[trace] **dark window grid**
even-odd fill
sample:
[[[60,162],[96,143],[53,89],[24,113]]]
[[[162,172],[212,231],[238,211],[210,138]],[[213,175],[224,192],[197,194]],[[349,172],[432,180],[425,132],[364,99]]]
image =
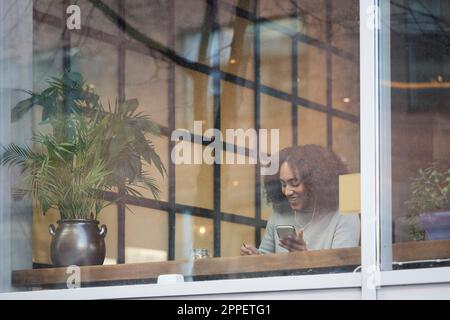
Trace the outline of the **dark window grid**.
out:
[[[259,133],[261,117],[261,89],[260,66],[260,53],[261,49],[260,36],[260,25],[257,23],[253,23],[253,29],[254,35],[253,39],[254,55],[254,85],[253,89],[254,93],[254,120],[255,128]],[[254,193],[255,218],[256,222],[255,231],[255,244],[261,243],[261,227],[258,226],[261,224],[261,185],[260,164],[257,162],[254,173],[254,181],[255,179],[254,188],[255,188]],[[254,5],[253,10],[254,16],[257,16],[259,8],[257,1],[254,1]],[[236,7],[236,15],[238,15],[240,11]],[[259,146],[259,137],[258,135],[257,140],[258,148]]]
[[[331,116],[339,118],[354,123],[359,124],[359,117],[349,113],[333,108],[329,108],[325,105],[308,100],[267,86],[260,84],[260,88],[261,92],[273,97],[289,102],[294,102],[299,106],[315,110],[324,113],[331,112]],[[75,29],[71,32],[79,33],[83,36],[87,36],[116,46],[118,42],[117,36],[111,35],[104,32],[87,27],[83,27],[81,32]],[[198,63],[189,61],[179,56],[174,62],[178,65],[194,71],[208,75],[211,75],[213,71],[211,67]],[[255,82],[220,70],[218,72],[222,80],[251,89],[255,89]],[[145,46],[134,41],[127,40],[123,42],[124,47],[128,50],[147,55],[152,55],[155,53]],[[41,13],[35,10],[35,19],[56,27],[60,27],[61,19],[51,15]]]
[[[118,85],[117,89],[119,102],[124,102],[126,98],[125,92],[126,76],[125,64],[126,60],[126,49],[124,43],[125,38],[122,31],[118,37],[117,47],[118,53],[118,64],[117,68],[118,80]],[[117,263],[121,264],[125,263],[125,253],[126,243],[125,232],[126,220],[126,203],[122,200],[118,203],[117,210],[118,227],[117,248]],[[118,6],[120,15],[125,16],[126,10],[124,0],[119,0]],[[124,194],[124,190],[119,190],[119,194]],[[116,22],[119,24],[122,22],[118,21]]]
[[[297,97],[298,95],[298,48],[296,39],[292,38],[291,39],[291,84],[292,84],[291,88],[292,96]],[[292,135],[292,139],[293,145],[298,145],[298,108],[295,102],[291,101],[291,117]]]
[[[140,197],[130,197],[132,196],[126,198],[126,204],[135,206],[167,212],[170,208],[170,203],[166,201]],[[248,217],[232,213],[221,211],[221,220],[234,223],[250,226],[257,228],[265,228],[267,221],[262,219],[259,222],[256,218]],[[200,217],[213,219],[216,210],[177,203],[174,205],[174,212],[180,214],[185,214]],[[113,200],[116,195],[114,192],[104,192],[104,196],[106,200]]]
[[[332,107],[332,94],[333,90],[332,83],[332,73],[333,69],[332,62],[332,53],[328,50],[324,53],[326,53],[326,90],[327,114],[327,147],[332,149],[333,145],[333,139],[332,128],[333,120],[331,115]],[[331,43],[332,37],[332,25],[331,21],[332,17],[332,6],[331,1],[326,1],[325,9],[326,11],[326,29],[325,31],[326,43]]]
[[[71,59],[70,55],[71,43],[71,38],[69,30],[67,30],[67,26],[64,23],[65,19],[61,19],[60,24],[60,25],[63,29],[62,40],[62,53],[63,51],[62,57],[63,61],[62,62],[63,70],[66,71],[70,71],[71,69]],[[66,14],[65,9],[69,5],[69,1],[68,0],[64,0],[64,3],[62,12],[62,16],[63,18]]]
[[[235,14],[237,17],[248,20],[252,23],[262,25],[266,28],[273,30],[288,36],[293,37],[299,42],[314,46],[324,50],[328,50],[338,56],[355,64],[358,64],[359,59],[352,54],[332,45],[331,42],[323,42],[318,39],[288,28],[278,23],[277,20],[288,18],[293,18],[298,19],[297,13],[294,13],[282,16],[274,17],[271,19],[260,17],[256,14],[249,12],[242,8],[241,8],[225,2],[221,4],[220,9]]]
[[[214,238],[213,242],[214,248],[213,257],[221,257],[221,222],[222,218],[221,207],[221,169],[220,164],[214,163],[213,168],[213,175],[214,179],[213,184],[213,198],[214,213],[213,220]],[[214,52],[212,57],[213,59],[212,75],[213,83],[213,101],[214,111],[213,115],[214,119],[214,128],[220,130],[221,128],[221,79],[219,75],[220,73],[220,51],[219,44],[217,44],[218,52]],[[212,30],[212,35],[219,35],[220,28],[217,21],[218,9],[217,0],[207,0],[207,3],[211,10]],[[211,41],[220,41],[218,36],[213,36]]]
[[[175,164],[171,161],[168,162],[168,181],[169,185],[168,212],[168,248],[168,260],[175,260],[176,221],[176,173]],[[175,95],[172,93],[175,92],[175,64],[170,61],[168,72],[169,72],[168,79],[168,89],[167,93],[169,110],[168,115],[168,129],[167,136],[175,130]],[[169,28],[168,32],[169,40],[169,47],[175,48],[175,8],[174,1],[170,0],[168,6],[170,16],[169,19]],[[170,159],[171,153],[176,143],[169,138],[168,159]]]
[[[218,69],[219,73],[216,72],[215,74],[220,74],[220,79],[232,82],[238,85],[242,85],[249,88],[254,89],[256,93],[255,96],[255,101],[259,101],[260,98],[256,98],[261,94],[257,91],[260,91],[284,100],[289,100],[285,93],[266,86],[262,86],[261,84],[257,83],[258,81],[253,82],[224,72],[220,72]],[[215,210],[214,212],[219,212],[219,218],[218,220],[219,224],[219,231],[220,229],[220,220],[234,222],[251,225],[258,229],[256,232],[256,238],[260,238],[260,227],[265,227],[265,222],[260,220],[260,216],[261,215],[256,214],[256,219],[249,218],[244,217],[237,215],[232,214],[224,213],[220,211],[220,197],[218,203],[219,211]],[[310,106],[319,111],[324,112],[324,108],[319,104],[312,103],[304,99],[300,98],[295,94],[293,89],[292,96],[296,97],[299,101],[294,105],[301,105],[306,107]],[[359,122],[358,117],[336,110],[331,110],[334,115],[338,117],[342,117],[346,120],[354,122]],[[39,18],[43,21],[50,22],[50,24],[55,24],[59,19],[61,24],[61,19],[55,18],[57,19],[52,19],[50,15],[40,13],[35,10],[35,17]],[[98,35],[103,40],[109,37],[103,37],[106,35],[116,40],[115,36],[108,35],[103,32],[97,30],[93,30],[89,28],[87,36]],[[260,208],[260,179],[257,179],[255,187],[257,187],[255,191],[255,199],[257,204],[255,209],[258,214],[257,206]],[[204,216],[205,212],[202,210],[196,210],[201,208],[191,207],[195,210],[188,210],[187,211],[185,207],[184,210],[180,210],[180,206],[175,204],[175,211],[181,213],[187,213],[192,212],[195,216],[195,213],[199,214],[200,211]],[[293,38],[293,40],[307,42],[311,44],[317,44],[320,42],[313,42],[314,39],[310,39],[306,36],[301,34],[296,36],[297,39]],[[219,172],[216,168],[215,173],[215,186],[218,181],[219,188],[214,189],[220,191],[220,169]],[[203,66],[206,68],[197,68],[205,73],[210,74],[211,70],[208,66]],[[215,238],[215,252],[220,252],[220,245],[218,249],[216,243],[220,241],[220,236]],[[173,223],[169,223],[169,237],[171,238],[170,234],[175,232],[174,227],[176,226],[171,226],[175,221]],[[248,154],[250,150],[244,150],[247,148],[241,148],[237,147],[237,152],[242,154],[242,149],[244,152],[244,154]],[[169,240],[169,253],[170,251],[174,252],[174,243],[172,246],[170,239]],[[338,48],[328,48],[324,48],[330,56],[334,53],[330,51],[330,49],[333,50]],[[129,49],[128,43],[123,41],[119,42],[124,46],[120,48],[127,47]],[[254,51],[259,61],[259,49]],[[255,68],[255,76],[259,72],[259,68]],[[120,95],[120,90],[124,90],[124,86],[119,86],[119,93]],[[255,118],[259,118],[259,110],[256,112]],[[174,174],[175,170],[173,170],[173,174],[171,176],[173,181],[175,180]],[[295,115],[296,113],[296,108],[293,108],[292,114]],[[293,134],[293,139],[295,140],[297,136],[294,131]],[[257,178],[259,170],[255,170],[255,176]],[[216,191],[215,192],[215,207],[217,200]],[[297,129],[297,125],[293,125],[293,130]],[[220,95],[217,99],[219,104],[220,104]],[[296,81],[292,83],[296,83],[297,77],[292,76]],[[277,25],[271,21],[271,26]],[[192,62],[187,66],[192,68]],[[258,45],[259,39],[254,42]],[[329,119],[330,117],[330,112],[327,112]],[[259,104],[254,105],[259,109]],[[259,76],[254,78],[259,80]],[[259,37],[259,28],[258,30],[258,39]],[[170,193],[175,197],[174,193]],[[331,25],[330,19],[328,22]],[[89,32],[89,31],[94,31],[93,33]],[[296,47],[294,44],[292,48]],[[327,93],[329,90],[327,86]],[[335,53],[336,54],[343,54],[341,53]],[[352,58],[347,56],[346,58]],[[259,25],[258,23],[254,25]],[[294,55],[293,59],[295,57],[295,53]],[[327,68],[329,67],[327,63]],[[220,92],[219,90],[215,92]],[[255,122],[256,124],[259,120]],[[260,214],[260,209],[258,213]],[[246,219],[251,219],[247,221]],[[220,86],[220,83],[217,84]],[[241,149],[241,152],[238,151]],[[116,43],[114,40],[114,44]],[[148,49],[145,51],[149,51]],[[217,217],[218,215],[214,215]],[[222,216],[220,219],[220,215]],[[118,60],[121,61],[121,59]],[[295,118],[295,116],[292,117]],[[126,202],[129,203],[129,201]],[[217,227],[214,228],[217,229]]]

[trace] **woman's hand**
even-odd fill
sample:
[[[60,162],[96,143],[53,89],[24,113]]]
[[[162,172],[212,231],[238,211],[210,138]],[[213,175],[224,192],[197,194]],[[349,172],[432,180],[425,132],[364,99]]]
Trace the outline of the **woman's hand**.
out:
[[[280,239],[279,241],[279,245],[284,248],[288,250],[289,252],[296,251],[307,251],[306,244],[303,237],[304,233],[304,231],[302,228],[297,234],[295,237],[290,235],[286,238]]]
[[[258,250],[255,247],[250,245],[242,244],[242,245],[240,249],[240,253],[242,256],[247,255],[258,255],[260,254]]]

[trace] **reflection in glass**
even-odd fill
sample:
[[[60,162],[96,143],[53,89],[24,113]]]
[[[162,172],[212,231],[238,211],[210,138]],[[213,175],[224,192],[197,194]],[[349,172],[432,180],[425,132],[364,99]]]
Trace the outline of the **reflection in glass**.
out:
[[[283,100],[279,99],[273,97],[268,95],[262,94],[261,101],[261,129],[279,129],[279,150],[292,145],[292,125],[290,120],[291,118],[291,107],[289,103]],[[267,144],[270,146],[271,142]]]
[[[131,51],[127,51],[125,64],[126,76],[125,95],[126,99],[138,99],[139,103],[139,111],[144,113],[150,115],[151,119],[161,125],[167,126],[168,122],[168,111],[167,104],[168,96],[160,93],[167,91],[168,80],[167,77],[168,65],[166,63],[145,55]]]
[[[254,204],[254,177],[255,165],[248,164],[250,159],[244,156],[244,160],[247,164],[226,164],[221,165],[221,209],[223,212],[239,214],[243,216],[254,217],[255,213]],[[228,156],[228,152],[224,152],[224,157]]]
[[[246,1],[231,0],[223,1],[185,0],[157,1],[125,1],[105,0],[103,9],[93,7],[89,0],[78,1],[83,15],[81,30],[64,31],[64,0],[39,0],[27,9],[26,14],[11,20],[0,17],[0,34],[12,29],[6,56],[0,55],[0,66],[8,66],[7,73],[0,73],[1,85],[7,84],[16,89],[43,90],[48,76],[60,76],[64,69],[81,72],[101,97],[104,107],[117,100],[135,98],[139,100],[138,112],[146,113],[161,126],[162,137],[151,140],[169,174],[163,178],[150,166],[144,167],[162,191],[160,199],[154,199],[150,191],[141,190],[145,199],[126,198],[124,203],[110,207],[99,217],[108,227],[106,263],[124,262],[129,263],[189,259],[193,248],[207,248],[210,256],[230,257],[239,255],[242,243],[258,246],[265,232],[264,225],[274,211],[266,200],[258,165],[244,165],[172,164],[170,157],[170,135],[174,129],[181,128],[193,131],[194,121],[202,121],[203,130],[216,127],[224,133],[228,129],[279,129],[279,149],[298,144],[317,144],[333,150],[342,158],[353,172],[359,172],[359,92],[358,63],[350,58],[358,55],[358,1],[347,1],[344,7],[333,1],[318,0]],[[33,263],[48,264],[48,236],[46,226],[56,215],[50,211],[45,218],[34,216],[33,224],[24,219],[1,230],[20,230],[14,235],[23,240],[17,248],[21,269],[30,269]],[[10,124],[10,115],[3,110],[0,126],[2,143],[13,137],[25,141],[32,129],[40,129],[41,110],[37,110],[22,122]],[[424,128],[422,136],[433,149],[433,159],[447,158],[445,144],[448,128],[445,117],[435,116],[426,119],[435,121],[437,129],[429,130],[425,120],[416,120]],[[2,103],[8,105],[20,98],[19,93],[2,87],[0,93]],[[119,16],[111,20],[105,8],[109,8]],[[122,29],[118,17],[124,18],[129,27]],[[7,2],[17,9],[18,1],[0,0],[2,4]],[[10,64],[12,57],[20,57],[19,65]],[[13,31],[19,26],[33,33]],[[0,257],[0,261],[12,261],[9,255]],[[446,75],[433,77],[445,83]],[[9,199],[9,193],[1,193],[2,200]],[[23,205],[24,213],[32,207]],[[420,96],[408,95],[411,101]],[[122,211],[125,204],[132,210]],[[3,190],[12,191],[8,184]],[[191,149],[195,144],[185,142]],[[229,140],[230,145],[241,143]]]
[[[206,249],[210,257],[213,255],[213,224],[212,220],[208,218],[198,217],[188,214],[182,213],[184,214],[177,214],[175,226],[176,233],[175,240],[175,259],[192,259],[193,251],[195,249]]]
[[[321,112],[311,109],[302,107],[298,107],[298,141],[300,145],[309,144],[317,144],[323,146],[327,146],[327,117],[326,113]]]
[[[213,185],[214,181],[213,176],[213,166],[204,163],[202,164],[182,164],[176,165],[176,202],[182,204],[209,209],[213,209],[213,204],[214,198],[213,193],[214,189]],[[181,142],[180,143],[185,144],[186,148],[194,148],[194,143]],[[204,146],[202,150],[204,151]]]
[[[255,231],[254,227],[247,226],[245,225],[227,222],[222,222],[221,227],[222,238],[221,241],[221,256],[224,257],[235,256],[239,256],[240,252],[239,250],[243,242],[247,245],[255,245]]]
[[[141,207],[133,206],[129,206],[126,217],[125,242],[125,253],[126,263],[131,263],[157,261],[165,261],[168,257],[168,242],[167,244],[168,217],[167,212]]]
[[[384,20],[390,19],[390,42],[383,42],[382,49],[390,51],[390,77],[382,80],[389,85],[381,88],[390,95],[390,122],[391,136],[387,137],[392,144],[390,159],[392,175],[392,202],[393,268],[411,268],[447,265],[444,258],[449,258],[448,252],[450,235],[449,221],[447,217],[450,205],[445,199],[450,195],[446,178],[450,167],[450,155],[448,146],[450,142],[449,83],[450,75],[449,71],[450,57],[448,48],[449,38],[450,6],[449,1],[390,1],[390,15],[383,15]],[[388,99],[382,102],[385,109],[389,108]],[[438,238],[445,240],[440,242],[430,242]],[[399,265],[399,260],[405,263]],[[443,260],[436,261],[437,257]]]
[[[289,37],[279,32],[267,27],[261,27],[261,84],[286,92],[290,92],[291,90],[291,50],[291,41]]]

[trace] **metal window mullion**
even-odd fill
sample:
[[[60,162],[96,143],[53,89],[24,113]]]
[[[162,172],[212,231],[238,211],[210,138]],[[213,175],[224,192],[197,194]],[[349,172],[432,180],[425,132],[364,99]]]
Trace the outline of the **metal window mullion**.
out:
[[[380,90],[380,211],[380,270],[392,270],[392,253],[393,235],[392,228],[393,224],[392,213],[392,170],[391,166],[392,162],[391,147],[391,93],[390,86],[386,85],[391,81],[391,75],[390,68],[391,64],[390,53],[390,1],[381,1],[379,10],[380,16],[380,49],[380,84],[379,82]]]
[[[360,0],[360,100],[360,112],[361,168],[361,247],[362,281],[361,286],[363,299],[377,299],[375,280],[379,268],[377,260],[377,232],[379,205],[379,177],[378,148],[379,144],[378,135],[378,120],[379,115],[378,102],[378,76],[377,72],[378,62],[378,47],[377,30],[370,23],[370,8],[376,8],[378,0]]]

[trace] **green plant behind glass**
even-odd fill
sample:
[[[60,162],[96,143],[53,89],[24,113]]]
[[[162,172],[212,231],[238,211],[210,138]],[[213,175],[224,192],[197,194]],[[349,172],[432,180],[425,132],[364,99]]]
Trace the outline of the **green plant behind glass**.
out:
[[[95,139],[98,143],[96,153],[99,160],[108,174],[103,177],[102,186],[108,189],[119,191],[112,201],[123,201],[127,195],[142,196],[138,188],[145,188],[150,190],[155,198],[159,198],[160,191],[155,179],[143,170],[143,162],[150,166],[154,166],[163,177],[166,172],[164,166],[149,136],[160,136],[159,126],[152,121],[149,116],[137,111],[139,105],[138,100],[134,99],[121,102],[115,102],[114,107],[108,106],[107,111],[102,105],[99,97],[91,88],[87,86],[81,74],[70,72],[58,77],[52,77],[48,82],[49,86],[40,93],[26,91],[30,97],[18,103],[12,110],[12,121],[16,121],[35,106],[42,106],[42,123],[51,125],[52,131],[52,139],[59,148],[64,148],[64,144],[77,138],[80,133],[77,127],[83,121],[93,128],[96,135]],[[22,148],[15,146],[16,150],[22,152],[32,152],[29,147]],[[34,137],[35,141],[39,146],[42,142]]]
[[[100,124],[89,122],[81,116],[72,115],[70,120],[73,131],[71,136],[59,142],[53,134],[43,134],[39,133],[33,134],[32,140],[39,147],[40,151],[34,151],[27,147],[22,147],[15,144],[8,144],[0,158],[0,165],[16,165],[21,168],[25,179],[32,187],[32,194],[43,214],[52,208],[57,209],[62,219],[96,219],[99,212],[107,205],[103,198],[103,191],[111,190],[106,179],[110,173],[107,169],[101,157],[100,148],[102,142],[99,135],[101,128]]]
[[[420,169],[415,177],[411,178],[411,190],[410,199],[406,203],[412,214],[416,214],[450,209],[450,169],[446,170],[439,170],[438,165],[435,163],[424,169]]]

